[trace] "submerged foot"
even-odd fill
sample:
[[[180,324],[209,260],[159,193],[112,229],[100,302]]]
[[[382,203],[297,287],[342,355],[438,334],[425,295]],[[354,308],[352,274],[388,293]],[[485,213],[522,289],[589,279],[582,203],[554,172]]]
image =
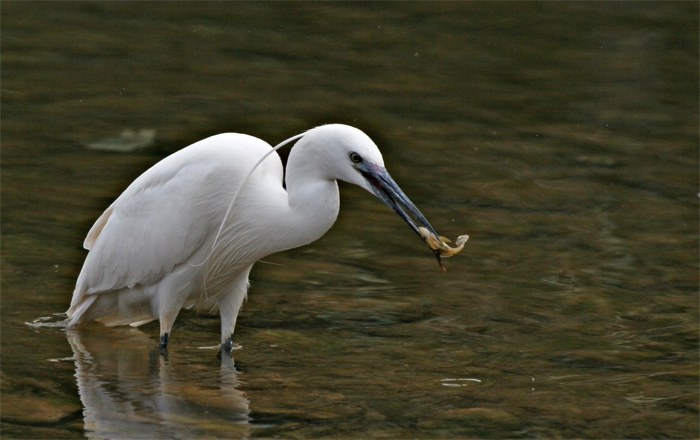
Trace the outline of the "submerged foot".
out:
[[[166,334],[161,335],[159,345],[158,347],[161,351],[161,353],[165,351],[166,350],[169,338],[169,334],[168,333],[164,333]]]
[[[219,356],[223,353],[229,355],[230,355],[234,345],[233,344],[232,335],[230,335],[221,345],[221,351],[220,349]]]

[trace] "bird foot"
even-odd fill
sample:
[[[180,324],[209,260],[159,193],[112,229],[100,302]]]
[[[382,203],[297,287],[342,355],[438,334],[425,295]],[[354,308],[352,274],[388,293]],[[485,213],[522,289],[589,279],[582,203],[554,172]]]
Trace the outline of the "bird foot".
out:
[[[232,351],[234,346],[232,338],[232,335],[231,335],[222,343],[221,348],[221,352],[230,355],[231,351]]]
[[[233,356],[231,351],[241,349],[243,346],[233,343],[233,333],[221,344],[220,352],[219,350],[217,357],[220,359],[222,358],[222,353],[226,354],[229,357]]]
[[[169,333],[164,333],[166,334],[161,335],[160,340],[158,347],[160,350],[161,354],[165,353],[166,351],[169,338]]]

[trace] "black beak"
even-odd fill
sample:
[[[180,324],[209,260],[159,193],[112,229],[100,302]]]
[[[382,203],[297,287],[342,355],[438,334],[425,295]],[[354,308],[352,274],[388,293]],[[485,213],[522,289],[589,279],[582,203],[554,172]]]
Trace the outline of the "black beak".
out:
[[[414,216],[417,221],[437,237],[438,235],[434,229],[418,209],[403,192],[391,177],[385,168],[368,162],[363,162],[355,166],[358,170],[365,178],[368,181],[376,196],[400,216],[411,228],[414,232],[420,236],[418,227],[411,217],[404,210],[404,208]],[[433,250],[439,262],[441,259],[439,253]]]

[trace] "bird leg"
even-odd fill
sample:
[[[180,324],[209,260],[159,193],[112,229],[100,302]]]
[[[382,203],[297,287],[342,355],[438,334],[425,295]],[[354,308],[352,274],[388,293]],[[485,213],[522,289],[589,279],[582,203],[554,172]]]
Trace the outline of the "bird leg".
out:
[[[233,348],[233,334],[231,334],[231,335],[227,337],[223,343],[221,345],[221,352],[230,355],[231,352]]]
[[[162,352],[166,350],[168,341],[169,339],[169,333],[165,333],[161,335],[159,345],[158,347],[161,351]]]
[[[219,310],[221,318],[221,352],[229,355],[234,348],[233,336],[236,320],[243,301],[245,299],[248,286],[248,275],[253,265],[243,269],[243,271],[234,281],[229,291],[220,297],[218,301]]]
[[[159,286],[157,295],[152,306],[153,310],[153,314],[158,316],[160,327],[160,340],[159,347],[161,351],[165,350],[169,341],[169,337],[176,319],[180,310],[181,310],[186,299],[186,296],[172,286],[174,280],[171,278]],[[167,295],[171,292],[178,292],[174,295]]]

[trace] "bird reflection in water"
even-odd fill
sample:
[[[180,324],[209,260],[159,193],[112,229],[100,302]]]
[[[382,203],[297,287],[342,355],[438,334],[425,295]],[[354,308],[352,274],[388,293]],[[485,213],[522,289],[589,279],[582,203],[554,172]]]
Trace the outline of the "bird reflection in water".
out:
[[[85,433],[88,438],[126,439],[131,438],[223,438],[247,437],[250,429],[248,401],[243,393],[236,388],[239,384],[232,357],[224,356],[219,371],[209,365],[212,359],[199,364],[185,357],[185,353],[173,353],[163,357],[154,347],[157,343],[139,329],[120,327],[93,332],[88,329],[68,328],[66,333],[74,354],[77,383],[83,407]]]

